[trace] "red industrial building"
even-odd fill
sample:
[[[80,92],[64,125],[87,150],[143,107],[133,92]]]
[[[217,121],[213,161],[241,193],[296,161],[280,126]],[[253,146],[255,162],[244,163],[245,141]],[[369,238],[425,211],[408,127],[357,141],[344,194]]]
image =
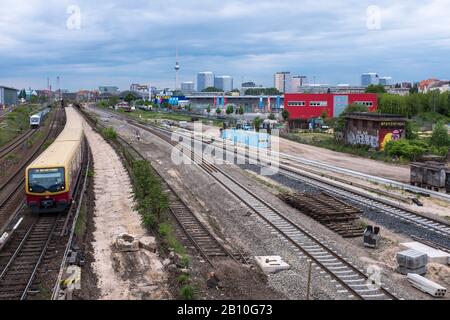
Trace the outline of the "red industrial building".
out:
[[[358,94],[354,93],[344,94],[296,94],[284,94],[284,108],[289,111],[289,119],[307,119],[319,117],[322,115],[323,111],[326,111],[328,117],[338,117],[345,109],[349,105],[354,103],[364,105],[368,107],[369,111],[377,111],[377,94],[371,93],[362,93]]]

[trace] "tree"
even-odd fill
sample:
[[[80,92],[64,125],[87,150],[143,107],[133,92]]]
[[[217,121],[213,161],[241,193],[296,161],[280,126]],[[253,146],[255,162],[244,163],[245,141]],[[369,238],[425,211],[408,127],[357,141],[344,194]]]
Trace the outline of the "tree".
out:
[[[271,112],[268,117],[269,120],[276,120],[276,118],[275,114]]]
[[[365,91],[367,93],[386,93],[386,90],[384,86],[382,85],[376,85],[372,84],[368,86]]]
[[[448,147],[450,144],[450,142],[447,128],[446,128],[442,122],[440,122],[436,124],[431,137],[430,142],[431,145],[437,147]]]
[[[321,117],[324,121],[328,118],[328,114],[326,110],[325,110],[321,113]]]
[[[253,121],[253,125],[254,127],[256,132],[259,132],[260,127],[263,121],[258,115]]]
[[[283,116],[284,121],[288,121],[290,114],[288,110],[287,109],[283,109],[282,114],[282,118]]]
[[[108,101],[108,105],[110,106],[114,106],[118,104],[119,100],[120,99],[116,96],[111,96]]]
[[[219,108],[216,109],[216,114],[221,114],[222,110]]]
[[[223,90],[215,87],[208,87],[204,89],[203,88],[202,92],[223,92]]]
[[[124,100],[128,103],[130,104],[132,101],[136,100],[135,96],[131,93],[129,93],[125,96]]]
[[[206,109],[207,114],[208,112],[208,117],[211,111],[211,108],[209,104]]]
[[[244,110],[242,106],[240,106],[239,109],[239,115],[243,115],[244,114]]]
[[[21,99],[26,99],[26,93],[25,89],[22,89],[19,94],[18,98]]]
[[[226,107],[226,114],[229,115],[233,113],[233,106],[229,105]]]
[[[34,103],[32,104],[38,103],[38,97],[34,95],[32,95],[30,99],[30,103]]]

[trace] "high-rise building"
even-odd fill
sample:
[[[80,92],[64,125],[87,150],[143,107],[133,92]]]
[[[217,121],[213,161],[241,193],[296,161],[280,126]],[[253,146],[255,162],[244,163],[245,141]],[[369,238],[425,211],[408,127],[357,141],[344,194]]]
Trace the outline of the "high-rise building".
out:
[[[391,84],[391,82],[392,78],[390,77],[379,77],[379,84],[382,85],[386,86]]]
[[[378,85],[379,83],[379,78],[377,73],[369,72],[371,73],[363,73],[361,76],[361,85],[364,86],[368,86],[372,84],[374,85]]]
[[[229,76],[216,76],[214,79],[214,87],[215,87],[224,91],[225,92],[231,92],[229,91],[233,90],[233,78]]]
[[[181,83],[181,91],[184,93],[191,93],[195,91],[195,83],[192,81],[186,81]]]
[[[291,88],[290,92],[299,92],[300,87],[304,86],[306,84],[307,78],[306,76],[297,75],[293,75],[291,79]]]
[[[277,90],[283,93],[287,93],[291,91],[291,77],[290,72],[276,72],[274,76],[274,85]]]
[[[214,85],[214,75],[212,72],[206,71],[208,72],[199,72],[197,75],[197,91],[201,92],[203,90],[206,88],[215,86]]]

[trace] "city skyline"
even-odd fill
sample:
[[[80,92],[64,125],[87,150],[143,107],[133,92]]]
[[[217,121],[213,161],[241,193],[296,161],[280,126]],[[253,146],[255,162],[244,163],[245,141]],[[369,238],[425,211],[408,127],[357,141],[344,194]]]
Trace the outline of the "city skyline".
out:
[[[450,30],[446,27],[445,9],[450,7],[449,1],[438,0],[423,2],[400,1],[395,3],[377,1],[380,23],[371,29],[367,10],[372,3],[367,1],[347,1],[347,5],[322,2],[283,1],[276,3],[261,0],[256,7],[249,1],[227,1],[223,3],[212,3],[208,1],[185,1],[174,8],[169,1],[137,1],[132,4],[119,3],[78,1],[79,21],[73,20],[78,13],[69,1],[39,1],[21,2],[1,0],[3,7],[14,7],[14,14],[0,16],[0,25],[4,31],[0,38],[1,70],[0,83],[8,86],[43,89],[47,86],[47,77],[51,78],[52,88],[56,88],[56,77],[60,76],[61,88],[72,90],[89,89],[108,84],[126,88],[132,83],[144,83],[159,87],[173,87],[175,80],[174,64],[176,47],[181,67],[179,83],[196,80],[196,74],[203,70],[211,70],[216,74],[226,74],[234,78],[234,86],[238,87],[241,82],[253,81],[264,86],[273,87],[273,74],[279,71],[287,70],[294,74],[306,75],[317,83],[336,84],[340,83],[359,84],[361,74],[374,70],[379,74],[392,76],[393,82],[414,81],[429,78],[449,79],[450,67],[445,63],[450,49]]]

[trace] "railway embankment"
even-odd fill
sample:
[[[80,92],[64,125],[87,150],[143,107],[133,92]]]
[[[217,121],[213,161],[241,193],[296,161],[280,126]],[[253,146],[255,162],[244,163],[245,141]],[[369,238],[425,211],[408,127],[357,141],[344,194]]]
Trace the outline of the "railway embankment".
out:
[[[85,133],[92,150],[94,175],[93,179],[94,203],[92,220],[94,224],[93,228],[89,230],[92,234],[92,260],[89,271],[96,276],[100,299],[159,299],[169,297],[166,288],[166,276],[162,266],[162,261],[157,252],[140,248],[122,251],[116,244],[116,239],[122,234],[132,235],[137,241],[146,235],[146,229],[142,226],[140,214],[135,210],[136,204],[133,200],[132,185],[129,175],[120,158],[108,142],[103,139],[101,135],[92,130],[89,125],[85,124]]]

